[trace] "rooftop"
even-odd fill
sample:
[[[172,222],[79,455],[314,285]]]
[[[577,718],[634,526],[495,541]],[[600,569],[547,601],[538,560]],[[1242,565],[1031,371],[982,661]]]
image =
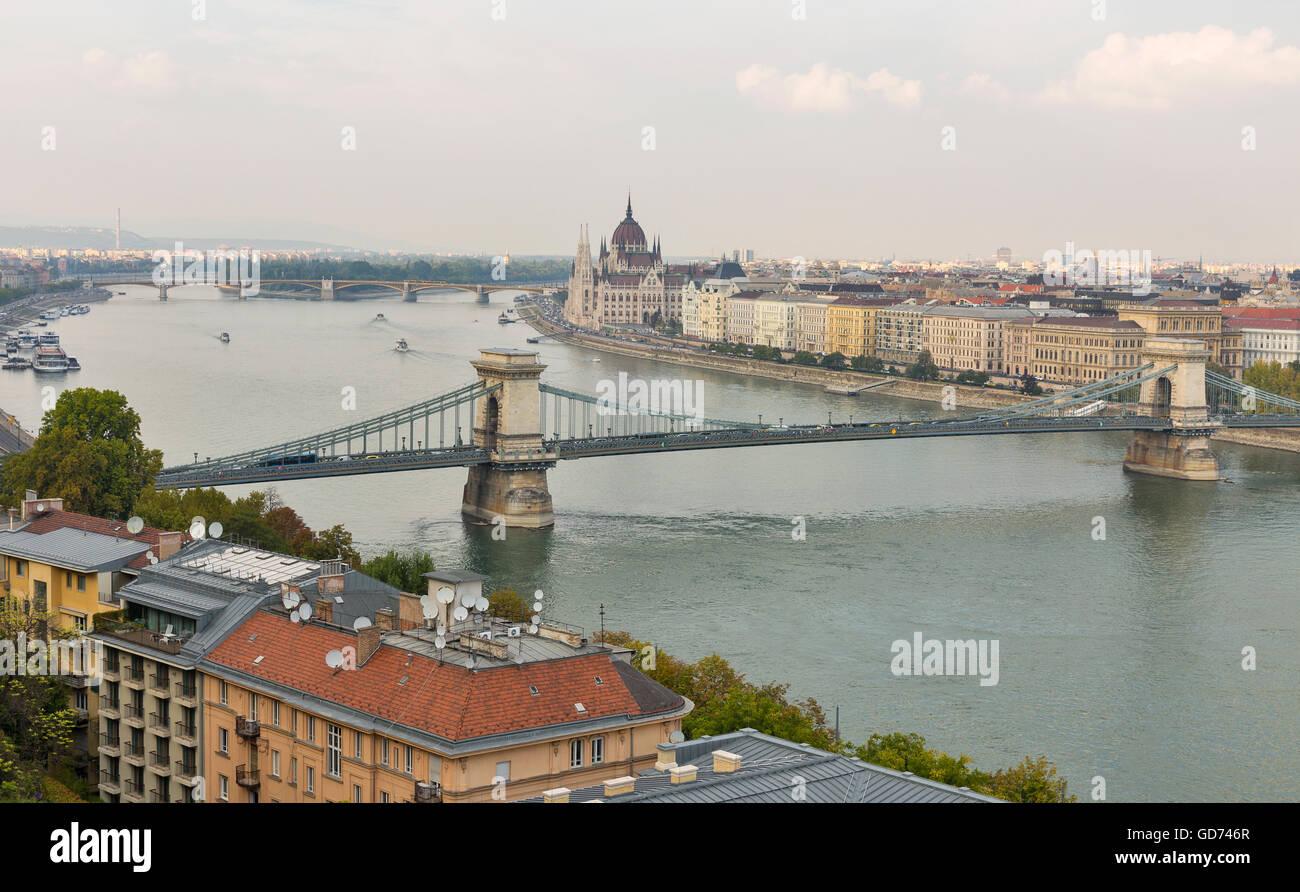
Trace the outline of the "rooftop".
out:
[[[98,572],[121,569],[138,557],[150,551],[150,543],[124,537],[118,537],[70,527],[61,527],[42,533],[34,532],[29,528],[14,530],[0,530],[0,552],[10,555],[82,572]]]

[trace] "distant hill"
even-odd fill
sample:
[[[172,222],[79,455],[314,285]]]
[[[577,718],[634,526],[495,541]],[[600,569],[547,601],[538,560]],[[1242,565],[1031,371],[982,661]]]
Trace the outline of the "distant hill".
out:
[[[110,250],[115,247],[114,231],[110,228],[45,226],[41,227],[0,227],[0,247],[11,248],[18,246],[57,249],[89,249]],[[177,240],[183,242],[186,247],[204,250],[225,245],[234,247],[248,245],[265,251],[284,250],[349,250],[348,246],[305,240],[230,238],[180,238],[169,236],[143,236],[125,229],[121,234],[121,249],[129,250],[171,249]]]

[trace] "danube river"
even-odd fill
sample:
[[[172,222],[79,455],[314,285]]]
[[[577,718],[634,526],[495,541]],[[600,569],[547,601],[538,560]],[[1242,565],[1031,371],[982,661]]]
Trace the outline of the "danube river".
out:
[[[1123,474],[1124,434],[1069,434],[806,445],[605,458],[563,463],[549,474],[557,521],[553,531],[510,531],[504,542],[458,520],[464,470],[422,471],[283,483],[279,493],[313,528],[345,523],[365,554],[392,548],[430,550],[441,568],[465,567],[522,591],[545,590],[547,616],[592,630],[604,621],[689,660],[717,651],[754,682],[786,681],[793,697],[815,697],[854,742],[876,732],[917,731],[938,749],[967,753],[985,770],[1042,754],[1055,762],[1082,800],[1101,776],[1110,800],[1300,800],[1300,574],[1300,455],[1216,444],[1228,484],[1196,484]],[[485,307],[463,293],[427,295],[414,305],[391,299],[330,303],[220,298],[213,289],[189,287],[160,304],[153,289],[131,288],[86,315],[50,323],[85,370],[63,376],[0,372],[0,404],[31,429],[38,427],[43,387],[94,386],[122,391],[142,417],[144,438],[174,464],[260,446],[378,414],[472,381],[471,360],[482,346],[525,347],[530,327],[496,324],[504,296]],[[704,416],[799,421],[928,416],[939,406],[875,395],[839,398],[812,386],[687,369],[543,342],[544,381],[594,394],[601,379],[690,377],[702,381]],[[890,644],[920,632],[925,638],[997,640],[999,683],[982,687],[979,677],[895,677]],[[356,412],[343,410],[344,388],[356,390]],[[1247,647],[1258,654],[1254,672],[1241,668]],[[399,336],[412,346],[405,355],[392,349]],[[807,537],[791,536],[801,516]]]

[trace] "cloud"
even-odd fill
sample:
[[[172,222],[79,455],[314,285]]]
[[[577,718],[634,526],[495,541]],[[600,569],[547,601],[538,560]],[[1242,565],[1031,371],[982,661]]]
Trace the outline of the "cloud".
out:
[[[974,73],[965,78],[960,87],[960,92],[978,99],[983,99],[1001,103],[1008,102],[1012,97],[1012,92],[1006,87],[986,73]]]
[[[805,73],[782,74],[777,68],[755,64],[736,73],[736,86],[740,94],[759,104],[794,111],[809,111],[831,113],[843,112],[851,108],[857,94],[873,94],[892,104],[905,108],[917,107],[922,101],[922,87],[919,81],[905,80],[883,68],[864,77],[842,69],[832,69],[823,63],[816,63]]]
[[[167,93],[179,87],[179,70],[166,52],[158,50],[138,54],[129,58],[121,59],[101,48],[91,48],[82,54],[83,67],[99,88],[116,92],[137,93]]]
[[[1207,26],[1196,32],[1175,32],[1144,37],[1127,37],[1119,33],[1108,36],[1100,47],[1084,55],[1073,78],[1050,83],[1037,94],[1037,100],[1050,104],[1086,103],[1116,109],[1166,109],[1182,102],[1199,102],[1254,90],[1300,86],[1300,48],[1276,45],[1272,31],[1262,27],[1242,36],[1220,26]]]

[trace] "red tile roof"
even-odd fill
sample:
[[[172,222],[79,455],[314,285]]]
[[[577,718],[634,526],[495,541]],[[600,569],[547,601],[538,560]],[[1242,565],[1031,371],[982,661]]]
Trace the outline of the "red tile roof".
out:
[[[23,529],[34,534],[42,534],[66,527],[149,543],[157,548],[162,534],[168,531],[146,526],[137,534],[131,534],[123,521],[108,520],[94,516],[57,509],[30,514]],[[135,569],[150,565],[147,552],[131,560],[126,566]],[[181,544],[189,541],[188,535],[182,535]]]
[[[209,654],[209,661],[384,719],[451,740],[461,740],[614,715],[650,715],[659,710],[643,710],[608,652],[472,671],[385,643],[358,669],[337,671],[324,663],[328,651],[357,646],[356,635],[315,624],[296,625],[283,616],[265,610],[257,612]],[[587,710],[579,715],[574,704],[581,702]],[[538,695],[531,694],[529,686],[538,688]],[[685,701],[676,696],[677,707]]]
[[[1294,318],[1289,319],[1283,318],[1256,318],[1226,317],[1222,323],[1225,328],[1245,329],[1296,330],[1300,329],[1300,319]]]

